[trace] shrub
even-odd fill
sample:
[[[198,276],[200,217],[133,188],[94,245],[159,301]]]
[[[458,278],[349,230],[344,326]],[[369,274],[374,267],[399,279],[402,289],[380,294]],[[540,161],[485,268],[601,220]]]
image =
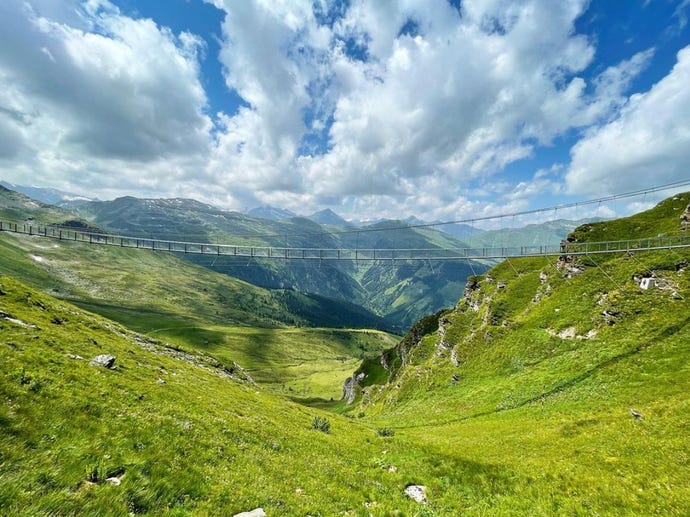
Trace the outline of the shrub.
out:
[[[312,428],[321,431],[325,433],[329,433],[330,429],[330,423],[328,419],[324,417],[319,416],[315,416],[312,424]]]
[[[384,437],[391,437],[395,435],[395,430],[390,428],[384,427],[382,428],[378,428],[376,431],[379,436]]]

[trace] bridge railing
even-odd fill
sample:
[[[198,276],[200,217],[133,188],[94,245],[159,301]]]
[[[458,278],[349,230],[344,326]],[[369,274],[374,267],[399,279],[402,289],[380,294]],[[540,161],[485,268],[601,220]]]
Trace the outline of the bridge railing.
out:
[[[301,248],[202,243],[126,236],[101,233],[94,230],[28,222],[0,221],[0,231],[4,231],[35,236],[100,245],[106,245],[187,254],[199,254],[273,259],[383,261],[434,260],[465,260],[498,259],[513,257],[568,255],[582,255],[690,247],[690,232],[637,239],[597,242],[565,243],[558,245],[544,245],[472,248],[364,249]]]

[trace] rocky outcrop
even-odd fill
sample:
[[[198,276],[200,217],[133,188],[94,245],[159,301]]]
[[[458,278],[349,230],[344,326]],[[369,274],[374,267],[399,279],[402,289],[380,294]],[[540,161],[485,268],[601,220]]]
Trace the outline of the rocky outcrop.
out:
[[[389,372],[388,378],[388,382],[392,382],[403,367],[409,364],[414,351],[421,342],[424,337],[431,334],[445,324],[440,324],[439,321],[448,310],[442,310],[432,315],[427,316],[415,323],[402,340],[395,347],[383,352],[378,360],[380,364],[385,370]],[[347,378],[343,385],[343,399],[350,403],[355,400],[360,384],[366,377],[365,372],[357,372],[352,376]],[[362,387],[361,392],[366,400],[367,395],[366,390]]]
[[[455,366],[460,366],[461,362],[457,356],[457,352],[455,348],[454,347],[451,351],[450,359],[451,363]]]
[[[349,377],[344,381],[342,398],[349,404],[355,401],[357,388],[363,379],[364,380],[366,377],[366,373],[361,372]]]
[[[446,340],[446,333],[447,331],[446,326],[451,322],[446,318],[444,317],[439,319],[438,328],[438,341],[436,347],[436,352],[438,356],[442,358],[446,356],[447,351],[454,347]]]
[[[690,230],[690,203],[682,215],[681,214],[680,221],[681,221],[680,228],[683,231]]]
[[[583,272],[585,268],[574,256],[570,255],[560,255],[557,261],[556,268],[564,273],[564,277],[571,278]]]
[[[438,313],[424,318],[414,324],[408,333],[398,346],[397,351],[403,366],[409,364],[410,354],[419,344],[424,336],[438,329],[439,320],[445,311],[439,311]]]
[[[463,295],[465,299],[469,299],[474,291],[476,291],[479,287],[479,280],[477,276],[472,276],[467,279],[465,286]]]
[[[478,312],[481,305],[481,301],[477,299],[477,296],[475,295],[479,289],[480,285],[479,278],[475,276],[468,277],[463,294],[463,300],[472,311]],[[489,277],[491,282],[493,282],[493,278]]]

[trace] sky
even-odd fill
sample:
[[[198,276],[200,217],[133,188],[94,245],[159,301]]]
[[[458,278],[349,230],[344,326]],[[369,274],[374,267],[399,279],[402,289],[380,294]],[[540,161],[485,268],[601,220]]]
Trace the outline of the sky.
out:
[[[690,0],[183,0],[1,0],[0,5],[0,178],[12,183],[54,188],[107,200],[120,196],[192,198],[237,211],[268,204],[307,214],[329,207],[346,218],[363,219],[417,217],[426,220],[453,220],[546,207],[690,179]],[[615,205],[589,205],[583,210],[562,215],[577,217],[621,215],[669,195],[663,192]]]

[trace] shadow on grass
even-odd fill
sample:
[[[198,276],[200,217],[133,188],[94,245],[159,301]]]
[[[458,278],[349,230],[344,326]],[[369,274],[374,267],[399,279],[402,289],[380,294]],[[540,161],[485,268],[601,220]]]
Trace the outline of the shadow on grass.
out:
[[[304,397],[290,396],[289,399],[294,402],[304,406],[325,410],[338,413],[343,413],[348,409],[349,409],[347,404],[343,399],[335,400],[316,397]]]

